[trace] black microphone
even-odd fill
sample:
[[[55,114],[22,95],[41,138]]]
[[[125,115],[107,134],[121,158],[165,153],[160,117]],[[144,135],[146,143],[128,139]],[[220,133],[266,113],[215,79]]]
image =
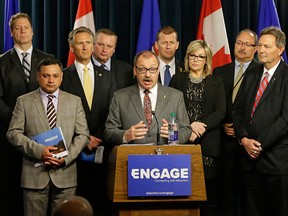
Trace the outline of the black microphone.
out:
[[[155,119],[157,124],[157,145],[160,145],[160,132],[158,119],[157,119],[155,111],[151,111],[151,112]]]

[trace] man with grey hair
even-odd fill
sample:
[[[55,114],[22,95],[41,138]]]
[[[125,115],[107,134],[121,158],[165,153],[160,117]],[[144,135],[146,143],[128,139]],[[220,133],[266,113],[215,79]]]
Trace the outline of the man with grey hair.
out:
[[[258,40],[257,34],[253,31],[249,29],[244,29],[239,32],[236,38],[234,49],[235,60],[231,63],[219,67],[214,69],[213,74],[223,79],[225,87],[226,101],[226,114],[222,124],[222,148],[220,162],[220,190],[221,190],[219,202],[221,215],[237,215],[236,209],[239,204],[238,196],[241,188],[239,186],[241,177],[240,168],[240,153],[239,155],[240,148],[238,140],[235,136],[233,122],[233,105],[245,74],[255,67],[259,66],[259,63],[253,58],[256,51],[256,47]]]
[[[286,41],[285,34],[278,28],[273,26],[265,28],[261,31],[257,49],[259,61],[263,64],[247,73],[244,79],[235,104],[234,127],[236,136],[241,143],[242,158],[242,166],[244,173],[244,187],[245,195],[244,199],[247,205],[248,215],[288,215],[288,163],[287,159],[288,151],[288,102],[288,65],[280,58],[285,49]]]
[[[63,90],[78,96],[81,98],[87,121],[90,133],[90,142],[83,151],[77,161],[78,169],[78,180],[77,195],[87,198],[93,207],[95,212],[103,215],[107,214],[108,202],[105,195],[106,183],[106,178],[108,159],[109,149],[105,143],[103,138],[104,126],[108,113],[108,111],[113,94],[116,89],[116,84],[113,74],[106,70],[92,63],[91,58],[93,51],[93,41],[94,35],[90,29],[83,26],[73,30],[69,33],[68,40],[71,51],[75,54],[76,59],[72,65],[64,70],[62,86]],[[96,151],[104,148],[98,146],[105,146],[102,164],[96,163],[95,162]]]

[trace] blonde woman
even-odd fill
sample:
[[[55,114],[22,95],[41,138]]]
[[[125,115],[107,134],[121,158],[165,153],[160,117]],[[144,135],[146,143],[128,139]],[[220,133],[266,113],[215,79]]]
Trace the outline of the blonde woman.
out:
[[[220,125],[225,115],[226,107],[226,103],[224,87],[223,83],[214,76],[211,75],[212,67],[212,52],[209,44],[202,40],[195,40],[190,43],[187,49],[184,61],[185,68],[185,72],[176,74],[172,78],[169,85],[183,92],[191,127],[193,132],[190,138],[191,143],[200,144],[202,149],[204,170],[207,195],[207,201],[201,210],[201,215],[217,215],[217,208],[218,208],[216,192],[217,188],[216,184],[218,176],[217,166],[221,148],[221,138]]]

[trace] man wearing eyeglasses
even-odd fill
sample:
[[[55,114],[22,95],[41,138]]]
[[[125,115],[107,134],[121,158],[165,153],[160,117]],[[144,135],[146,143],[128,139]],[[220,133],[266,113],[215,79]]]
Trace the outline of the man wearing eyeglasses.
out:
[[[221,215],[236,215],[236,204],[240,202],[237,201],[237,196],[239,192],[240,166],[240,158],[239,154],[240,146],[235,136],[233,124],[233,105],[245,74],[260,64],[254,60],[254,55],[256,51],[257,37],[256,33],[248,29],[244,29],[237,34],[234,50],[235,60],[231,63],[225,65],[214,69],[213,74],[223,79],[225,88],[226,98],[226,115],[222,125],[223,126],[222,135],[223,144],[221,162],[221,178],[220,182],[221,192],[220,207]]]
[[[179,143],[186,143],[189,139],[192,131],[191,130],[182,92],[175,89],[164,86],[158,83],[159,67],[159,61],[155,53],[148,51],[144,51],[137,54],[134,59],[134,66],[133,70],[137,80],[138,84],[119,90],[115,92],[112,100],[107,120],[105,125],[104,138],[110,143],[120,144],[125,143],[138,144],[157,143],[157,126],[156,117],[159,121],[160,133],[161,135],[160,144],[167,144],[168,132],[168,122],[171,112],[175,112],[179,123]],[[147,97],[149,97],[151,110],[145,116],[145,109]],[[155,114],[152,118],[152,113],[154,114],[155,111]],[[150,115],[150,119],[146,117]]]

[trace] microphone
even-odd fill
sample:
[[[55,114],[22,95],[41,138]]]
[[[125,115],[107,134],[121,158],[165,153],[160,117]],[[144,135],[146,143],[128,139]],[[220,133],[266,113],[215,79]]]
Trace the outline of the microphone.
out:
[[[155,119],[157,124],[157,145],[160,145],[160,132],[158,119],[157,119],[155,111],[151,111],[151,112]]]

